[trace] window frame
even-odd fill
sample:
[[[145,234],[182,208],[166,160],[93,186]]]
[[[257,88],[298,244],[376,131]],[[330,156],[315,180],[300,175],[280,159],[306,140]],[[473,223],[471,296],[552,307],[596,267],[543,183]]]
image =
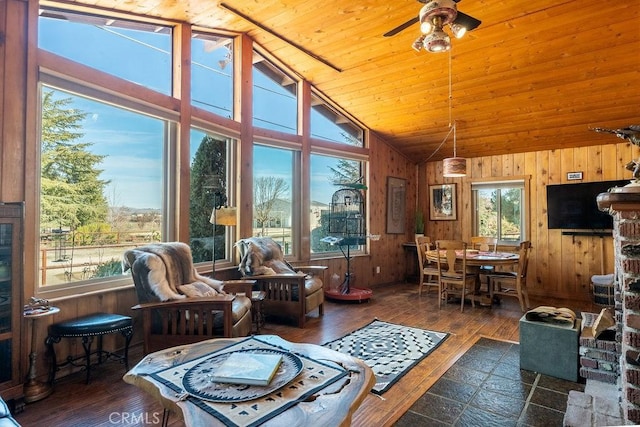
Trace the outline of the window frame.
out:
[[[170,196],[176,192],[169,183],[169,170],[175,170],[175,156],[170,156],[169,151],[177,137],[177,130],[176,117],[161,110],[154,110],[145,104],[139,104],[137,109],[132,108],[137,104],[130,99],[125,99],[122,104],[117,103],[118,96],[108,91],[98,90],[87,84],[83,84],[76,80],[69,80],[50,74],[45,70],[41,70],[40,77],[37,87],[38,97],[38,108],[40,108],[44,86],[63,91],[98,102],[106,103],[115,107],[124,109],[160,120],[165,122],[164,138],[162,150],[162,160],[163,168],[161,182],[163,193],[161,197],[162,223],[161,228],[164,241],[174,240],[175,234],[171,225],[175,220],[176,204],[175,197]],[[130,285],[130,281],[127,276],[119,275],[42,286],[38,283],[36,287],[36,295],[48,298],[53,298],[68,295],[73,288],[75,294],[103,290],[111,290],[122,285]],[[36,153],[38,171],[40,170],[40,144]],[[40,193],[40,176],[38,172],[35,185]],[[38,197],[37,208],[37,218],[40,218],[40,200]],[[39,275],[42,274],[40,262],[35,264]],[[37,142],[41,143],[40,130],[40,123],[38,123],[38,133]],[[39,219],[37,220],[38,230],[40,227]],[[38,240],[35,247],[40,248]]]
[[[531,227],[529,223],[530,213],[530,175],[523,175],[521,176],[495,177],[493,178],[483,178],[476,180],[470,181],[470,187],[472,202],[472,235],[479,235],[477,190],[484,189],[505,189],[520,188],[522,193],[523,198],[520,217],[521,223],[521,237],[520,241],[530,240]],[[519,242],[503,240],[498,239],[498,245],[503,246],[517,246]]]

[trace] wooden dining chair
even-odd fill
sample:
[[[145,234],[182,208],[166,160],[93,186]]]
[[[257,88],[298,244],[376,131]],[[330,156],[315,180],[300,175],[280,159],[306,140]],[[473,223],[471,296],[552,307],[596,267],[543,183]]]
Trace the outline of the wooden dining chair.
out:
[[[492,302],[495,296],[504,296],[517,297],[519,301],[521,309],[524,313],[530,307],[526,281],[529,256],[531,249],[531,241],[522,241],[519,246],[519,258],[516,271],[504,272],[495,272],[488,275],[489,291]]]
[[[471,249],[475,249],[486,252],[497,252],[497,243],[498,239],[496,237],[480,236],[474,236],[470,238],[471,244]]]
[[[422,288],[426,286],[427,288],[427,295],[431,287],[435,287],[439,290],[439,273],[437,265],[429,261],[426,256],[427,251],[431,250],[431,238],[424,236],[417,236],[415,239],[418,262],[419,274],[418,291],[420,297],[421,296]]]
[[[482,236],[472,236],[470,240],[471,244],[471,248],[484,252],[497,252],[497,244],[498,240],[496,237]],[[475,272],[478,274],[477,279],[477,286],[480,287],[480,281],[481,283],[480,275],[485,276],[492,273],[496,271],[495,266],[491,265],[483,265]],[[489,288],[488,277],[487,279],[487,292],[489,291],[488,286]]]
[[[461,301],[461,313],[464,309],[465,298],[469,296],[473,307],[475,307],[474,294],[476,279],[476,274],[467,271],[467,243],[463,241],[453,240],[439,240],[435,242],[438,255],[437,260],[440,287],[439,308],[443,299],[447,302],[449,295],[460,295]]]

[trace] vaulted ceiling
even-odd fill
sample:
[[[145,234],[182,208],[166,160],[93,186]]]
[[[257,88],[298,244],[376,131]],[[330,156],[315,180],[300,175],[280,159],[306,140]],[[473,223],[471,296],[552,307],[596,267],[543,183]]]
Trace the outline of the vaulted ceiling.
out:
[[[452,54],[416,52],[410,46],[420,33],[417,23],[392,37],[382,37],[384,33],[418,15],[422,4],[415,0],[250,0],[81,0],[72,2],[189,22],[201,26],[245,33],[409,158],[418,162],[451,156],[453,148],[451,137],[443,144],[451,119],[456,122],[458,155],[471,157],[620,142],[614,135],[591,132],[590,127],[623,127],[640,123],[640,0],[606,2],[599,0],[539,0],[519,1],[463,0],[458,3],[459,10],[482,21],[482,25],[461,39],[452,39]]]

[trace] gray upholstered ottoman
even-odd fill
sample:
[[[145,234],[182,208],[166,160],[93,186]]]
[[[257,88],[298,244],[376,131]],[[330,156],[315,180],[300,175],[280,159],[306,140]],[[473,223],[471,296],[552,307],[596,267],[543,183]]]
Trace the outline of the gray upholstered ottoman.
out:
[[[520,320],[519,326],[520,346],[520,368],[559,378],[577,382],[579,375],[579,341],[581,320],[577,318],[573,328],[569,328],[539,321],[529,321],[523,316]]]

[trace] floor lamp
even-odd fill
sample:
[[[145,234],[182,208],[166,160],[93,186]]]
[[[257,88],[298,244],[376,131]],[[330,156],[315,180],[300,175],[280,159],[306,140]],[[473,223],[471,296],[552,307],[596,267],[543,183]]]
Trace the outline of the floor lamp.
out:
[[[212,256],[212,279],[215,275],[215,250],[216,228],[217,225],[229,226],[233,226],[237,225],[237,209],[234,207],[219,206],[215,205],[213,209],[209,222],[213,225],[213,233]]]

